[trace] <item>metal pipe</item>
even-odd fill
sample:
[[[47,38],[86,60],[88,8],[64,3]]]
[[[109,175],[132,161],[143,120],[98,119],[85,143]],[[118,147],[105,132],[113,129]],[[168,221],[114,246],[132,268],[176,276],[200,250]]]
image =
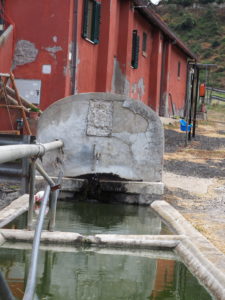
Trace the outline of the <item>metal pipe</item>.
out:
[[[28,279],[24,295],[23,300],[32,300],[34,295],[36,283],[36,279],[37,267],[39,250],[41,234],[44,221],[45,213],[49,197],[50,191],[50,186],[48,185],[45,191],[44,198],[42,202],[41,207],[39,214],[35,232],[33,244],[32,248],[32,252],[30,266],[28,275]]]
[[[56,190],[52,191],[51,195],[50,210],[50,219],[48,227],[49,231],[54,231],[55,225],[56,213],[57,205],[57,201],[59,193],[59,187]],[[63,174],[63,173],[64,172],[60,171],[56,185],[58,186],[60,186],[62,180]]]
[[[27,226],[28,230],[32,230],[33,211],[34,209],[34,198],[35,180],[35,162],[34,159],[31,163],[30,170],[30,182],[29,199],[29,206],[28,215]]]
[[[51,187],[55,186],[55,182],[51,179],[47,173],[43,168],[38,162],[35,162],[35,166],[37,170],[44,178],[50,186]]]
[[[49,230],[52,231],[54,230],[55,224],[56,212],[58,193],[59,195],[59,189],[55,190],[54,189],[51,193],[50,208],[50,219],[48,227]],[[42,167],[39,163],[36,162],[36,167],[37,171],[41,174],[51,187],[53,187],[61,184],[63,173],[64,172],[60,171],[58,179],[56,184],[52,179],[51,179],[47,173]]]
[[[61,140],[57,140],[49,143],[44,144],[26,145],[22,145],[2,146],[0,148],[0,163],[4,163],[10,161],[26,157],[38,156],[36,157],[43,156],[46,152],[63,147],[63,143]]]

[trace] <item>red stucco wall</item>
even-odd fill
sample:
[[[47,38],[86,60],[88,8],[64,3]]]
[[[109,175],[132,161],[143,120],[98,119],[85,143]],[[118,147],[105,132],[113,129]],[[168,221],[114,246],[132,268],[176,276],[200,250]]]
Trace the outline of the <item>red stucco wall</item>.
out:
[[[168,91],[172,96],[172,101],[175,106],[177,111],[182,111],[183,107],[184,108],[186,92],[186,88],[187,68],[187,58],[174,44],[171,48],[171,58],[168,82]],[[178,62],[180,62],[180,78],[178,75]],[[170,111],[171,113],[171,103],[169,100],[169,105]]]
[[[41,108],[44,109],[53,102],[69,94],[69,89],[67,82],[71,75],[68,75],[69,69],[68,53],[71,40],[71,31],[70,29],[73,23],[71,11],[73,11],[72,0],[41,0],[37,1],[29,0],[8,0],[5,5],[6,13],[15,24],[15,43],[21,40],[25,40],[33,43],[38,52],[36,59],[33,62],[22,65],[17,65],[14,70],[13,70],[16,78],[25,79],[37,79],[42,81],[41,96]],[[43,74],[42,69],[42,65],[51,65],[51,74]]]
[[[83,0],[77,0],[78,8],[77,14],[74,6],[75,0],[41,0],[37,1],[29,0],[6,0],[5,8],[7,16],[15,23],[14,41],[15,45],[21,40],[31,42],[37,51],[37,55],[32,61],[21,64],[14,65],[14,74],[17,79],[32,79],[41,80],[41,109],[47,108],[51,103],[71,94],[73,84],[75,84],[75,93],[96,92],[108,92],[124,94],[133,98],[138,99],[150,106],[158,113],[160,105],[166,98],[167,104],[167,112],[171,112],[171,99],[177,111],[183,111],[186,88],[186,71],[187,57],[181,50],[164,36],[157,26],[152,25],[137,10],[133,9],[131,1],[117,0],[99,0],[101,5],[100,43],[96,45],[82,38],[83,12]],[[5,43],[5,47],[0,47],[0,63],[1,71],[7,71],[11,63],[12,53],[12,35]],[[131,68],[132,42],[132,31],[137,29],[140,40],[139,64],[137,69]],[[72,61],[71,57],[75,53],[73,45],[75,35],[74,18],[77,15],[76,50],[76,60]],[[147,48],[146,55],[143,55],[142,48],[143,32],[147,32]],[[51,74],[43,74],[42,65],[51,65]],[[168,42],[167,56],[163,63],[163,58],[164,41]],[[181,64],[181,74],[179,79],[177,75],[178,60]],[[71,82],[73,67],[76,71],[75,82]],[[9,127],[7,121],[4,126]],[[161,75],[164,69],[164,76]],[[162,95],[167,97],[162,99]]]
[[[150,76],[151,72],[154,72],[154,68],[152,68],[152,59],[153,37],[153,32],[152,28],[149,24],[139,13],[135,12],[134,15],[133,29],[128,31],[131,36],[133,30],[137,30],[140,38],[139,62],[137,69],[131,69],[130,76],[129,80],[131,85],[130,88],[130,96],[135,99],[139,99],[148,105],[150,102],[149,88],[151,84],[150,80]],[[142,50],[143,36],[143,32],[147,32],[147,50],[145,55]],[[131,60],[132,43],[129,48],[130,58]]]
[[[3,73],[9,73],[11,69],[12,64],[13,48],[13,26],[11,25],[0,38],[0,72]],[[14,110],[9,111],[5,108],[1,108],[0,111],[0,130],[8,130],[15,129],[16,127],[15,121],[19,116],[20,118],[20,113]]]
[[[82,33],[83,15],[83,1],[78,1],[78,19],[77,26],[78,24],[77,31],[77,56],[76,79],[76,93],[92,92],[96,92],[96,83],[97,65],[97,61],[99,48],[99,44],[95,45],[81,37]]]
[[[0,39],[0,72],[3,73],[9,73],[12,65],[13,47],[13,26],[10,26],[5,33]]]
[[[162,58],[162,36],[160,32],[156,28],[153,32],[153,43],[151,59],[151,69],[150,78],[149,91],[150,99],[149,106],[158,113],[159,112],[160,98],[160,88],[161,78]]]

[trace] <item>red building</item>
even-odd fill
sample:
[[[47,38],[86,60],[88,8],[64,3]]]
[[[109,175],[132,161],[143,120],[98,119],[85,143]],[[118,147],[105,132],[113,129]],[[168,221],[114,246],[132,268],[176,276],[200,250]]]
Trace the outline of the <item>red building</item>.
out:
[[[178,115],[182,114],[185,102],[187,69],[188,60],[195,60],[195,56],[186,47],[168,28],[156,13],[144,5],[142,0],[26,0],[1,0],[2,6],[2,17],[4,25],[4,32],[0,39],[0,72],[8,72],[12,70],[15,75],[17,86],[22,96],[44,109],[57,100],[72,94],[88,92],[110,92],[128,95],[145,103],[151,107],[163,117],[174,113]],[[0,110],[0,117],[6,129],[8,123],[5,111]]]

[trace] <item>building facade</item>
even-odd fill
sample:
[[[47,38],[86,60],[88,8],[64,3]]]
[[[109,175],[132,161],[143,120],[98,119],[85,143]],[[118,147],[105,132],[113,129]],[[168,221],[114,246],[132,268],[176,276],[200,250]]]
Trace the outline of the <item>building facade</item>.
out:
[[[54,102],[72,94],[91,92],[107,92],[123,94],[142,101],[162,116],[167,116],[172,114],[181,115],[185,105],[187,65],[189,60],[195,60],[195,57],[171,31],[154,11],[144,6],[142,0],[38,0],[3,0],[1,6],[1,15],[4,25],[4,36],[0,41],[0,72],[6,72],[13,71],[20,94],[44,110]],[[3,127],[7,128],[8,123],[5,111],[0,111],[0,116],[4,123]]]

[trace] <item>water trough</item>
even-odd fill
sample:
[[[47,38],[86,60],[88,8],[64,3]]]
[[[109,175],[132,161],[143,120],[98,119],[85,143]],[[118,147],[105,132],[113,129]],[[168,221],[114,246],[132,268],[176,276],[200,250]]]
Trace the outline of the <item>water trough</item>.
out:
[[[164,201],[156,201],[163,193],[162,172],[163,142],[163,128],[158,116],[149,108],[142,103],[122,96],[102,93],[94,93],[68,97],[53,104],[42,114],[39,124],[37,140],[38,144],[26,147],[20,145],[21,152],[13,148],[13,158],[21,157],[26,155],[32,158],[30,195],[25,195],[0,213],[0,226],[5,225],[27,209],[29,203],[28,229],[0,229],[0,249],[6,249],[29,248],[28,244],[35,241],[32,253],[35,257],[35,267],[38,268],[37,259],[37,251],[39,247],[39,241],[34,237],[39,235],[42,249],[46,247],[62,250],[64,252],[77,251],[77,246],[82,250],[108,251],[121,253],[123,249],[139,253],[149,253],[154,249],[158,251],[165,250],[178,255],[181,259],[216,299],[225,299],[225,277],[223,273],[225,262],[224,255],[209,243],[202,235],[192,228],[177,211]],[[88,235],[72,232],[53,231],[55,223],[55,210],[58,188],[57,177],[59,169],[64,170],[64,177],[62,181],[62,189],[69,193],[73,193],[83,191],[87,194],[101,196],[109,203],[111,194],[117,202],[148,205],[150,203],[152,208],[172,230],[174,234],[170,235],[148,234],[94,234]],[[32,230],[33,216],[35,167],[48,183],[47,191],[52,195],[49,230],[41,232],[41,225],[36,227],[36,231]],[[31,265],[30,270],[33,274],[32,291],[25,292],[24,299],[31,300],[35,292],[35,275]],[[48,198],[46,193],[37,224],[42,223]],[[2,160],[7,161],[12,155],[5,150]],[[52,260],[52,256],[48,254],[45,261]],[[90,294],[80,299],[92,299]],[[36,159],[42,157],[42,166]],[[38,183],[40,187],[43,183],[41,178]],[[85,256],[85,260],[90,260],[89,256]],[[55,141],[49,145],[48,140]],[[47,270],[51,269],[47,262]],[[209,295],[203,299],[211,299]],[[63,151],[57,150],[63,146]],[[24,208],[17,210],[20,205]],[[111,260],[109,256],[107,263]],[[99,297],[94,299],[103,299]]]

